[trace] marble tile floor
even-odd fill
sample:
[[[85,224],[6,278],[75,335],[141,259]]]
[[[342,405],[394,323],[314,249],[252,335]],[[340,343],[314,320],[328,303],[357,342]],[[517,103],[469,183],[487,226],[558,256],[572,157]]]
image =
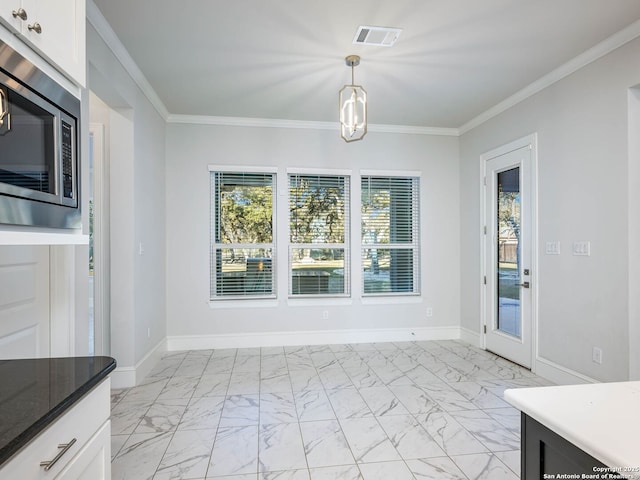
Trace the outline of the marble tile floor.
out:
[[[499,357],[457,340],[439,341],[204,350],[167,353],[140,387],[112,391],[112,479],[117,480],[162,480],[181,479],[202,480],[518,480],[520,465],[520,413],[501,398],[506,388],[548,385],[547,381]]]

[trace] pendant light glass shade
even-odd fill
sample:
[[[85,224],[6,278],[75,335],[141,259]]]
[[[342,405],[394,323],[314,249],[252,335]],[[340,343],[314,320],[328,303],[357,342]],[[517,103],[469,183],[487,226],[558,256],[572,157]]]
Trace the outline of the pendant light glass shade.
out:
[[[354,78],[354,67],[360,64],[360,57],[356,55],[351,55],[345,58],[346,64],[352,68],[352,83],[343,87],[339,92],[340,125],[341,129],[341,137],[347,142],[361,140],[367,132],[367,94],[363,87],[359,85],[355,85]]]

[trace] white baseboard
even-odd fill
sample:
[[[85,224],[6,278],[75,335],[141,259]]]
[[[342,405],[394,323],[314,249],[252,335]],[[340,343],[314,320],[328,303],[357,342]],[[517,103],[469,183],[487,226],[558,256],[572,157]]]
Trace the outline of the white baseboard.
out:
[[[462,340],[474,346],[480,346],[481,338],[480,333],[461,327],[452,326],[448,327],[425,327],[410,329],[386,329],[274,332],[235,334],[169,336],[160,342],[134,366],[118,366],[111,376],[111,388],[126,388],[138,385],[151,371],[165,351],[197,350],[223,348],[248,348],[282,346],[393,342],[439,340]],[[598,383],[597,380],[565,367],[542,357],[536,357],[532,372],[558,385],[593,383]]]
[[[111,388],[127,388],[139,385],[144,378],[148,375],[160,359],[163,352],[167,351],[167,342],[164,338],[153,348],[134,366],[119,366],[111,373]]]
[[[238,334],[201,335],[171,336],[167,338],[167,351],[225,348],[247,348],[281,346],[310,345],[386,342],[460,339],[460,328],[456,326],[449,327],[428,327],[400,329],[341,330],[322,331],[270,332]]]
[[[482,348],[482,337],[480,333],[468,329],[460,326],[460,339],[472,345],[477,347]]]
[[[535,360],[535,364],[532,370],[535,374],[540,376],[558,385],[567,385],[593,383],[599,383],[597,380],[565,367],[547,359],[538,356]]]

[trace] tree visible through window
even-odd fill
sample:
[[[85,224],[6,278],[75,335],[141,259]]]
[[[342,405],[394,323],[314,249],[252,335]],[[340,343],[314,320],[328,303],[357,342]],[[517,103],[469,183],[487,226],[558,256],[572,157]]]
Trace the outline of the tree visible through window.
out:
[[[419,288],[419,179],[415,177],[386,177],[362,176],[361,181],[362,203],[361,201],[362,227],[361,238],[362,244],[363,294],[419,294]]]
[[[273,275],[274,250],[274,194],[275,174],[261,173],[211,172],[212,249],[211,254],[211,298],[256,296],[261,297],[275,295]]]
[[[347,240],[349,235],[348,230],[349,206],[349,177],[329,175],[308,175],[294,174],[289,176],[290,278],[290,295],[345,295],[349,293],[348,258]]]

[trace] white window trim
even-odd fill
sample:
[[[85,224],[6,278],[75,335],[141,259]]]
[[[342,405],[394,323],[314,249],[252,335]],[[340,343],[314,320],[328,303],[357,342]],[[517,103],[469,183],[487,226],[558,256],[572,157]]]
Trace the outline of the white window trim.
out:
[[[362,207],[361,186],[363,177],[417,178],[418,191],[417,211],[413,215],[413,221],[418,221],[418,241],[414,244],[394,244],[393,248],[399,249],[408,248],[417,249],[418,261],[413,272],[414,283],[417,287],[415,292],[387,292],[365,293],[362,261],[362,251],[365,247],[358,228],[358,241],[359,245],[358,258],[359,293],[362,304],[405,303],[421,303],[423,294],[422,288],[423,280],[422,240],[424,227],[421,216],[423,196],[422,172],[418,171],[384,170],[360,170],[358,181],[358,219],[361,223],[361,211]]]
[[[360,178],[367,176],[392,177],[411,177],[422,178],[422,171],[413,171],[391,170],[368,170],[364,169],[359,171]]]
[[[211,271],[209,275],[209,298],[208,302],[210,307],[231,308],[234,303],[244,307],[249,306],[261,307],[264,306],[277,306],[279,293],[277,272],[278,268],[278,262],[277,221],[278,217],[277,212],[279,205],[277,198],[279,196],[277,192],[279,177],[277,167],[214,165],[208,165],[209,177],[209,190],[211,187],[211,172],[230,173],[269,174],[274,176],[272,199],[272,240],[271,244],[251,244],[252,246],[271,245],[274,262],[272,262],[272,293],[264,295],[240,296],[218,296],[211,298],[212,283],[211,285]],[[243,248],[245,244],[224,244],[226,248]],[[219,245],[210,238],[209,241],[209,249],[215,249]],[[211,208],[211,191],[209,191],[209,208]],[[211,233],[212,226],[210,222],[209,227]],[[211,250],[209,254],[211,257]]]
[[[335,301],[351,300],[353,293],[353,287],[354,282],[353,275],[354,270],[352,250],[353,220],[353,190],[354,184],[353,169],[304,168],[298,167],[287,167],[285,171],[284,179],[286,183],[286,207],[287,259],[286,275],[287,281],[287,288],[286,295],[289,306],[298,302],[302,306],[305,301],[307,305],[327,305]],[[349,281],[345,283],[345,293],[341,294],[321,295],[292,295],[291,290],[291,248],[300,248],[293,245],[303,245],[291,243],[290,218],[290,175],[342,176],[347,178],[349,183],[349,195],[344,198],[350,203],[346,211],[347,219],[345,223],[345,242],[340,244],[330,244],[334,248],[343,248],[345,252],[345,269],[349,269]]]
[[[223,165],[216,165],[208,164],[208,171],[211,172],[234,173],[234,172],[243,173],[254,173],[258,174],[262,173],[277,174],[278,170],[277,167],[269,166],[245,166]]]
[[[301,174],[299,175],[324,175],[343,176],[347,176],[352,177],[353,169],[338,169],[316,168],[307,168],[289,167],[286,170],[287,177],[289,175]]]
[[[424,299],[421,294],[410,293],[410,294],[405,293],[397,294],[390,293],[390,294],[381,295],[383,294],[374,295],[366,294],[368,295],[361,298],[361,303],[364,305],[395,304],[419,304],[424,303]]]

